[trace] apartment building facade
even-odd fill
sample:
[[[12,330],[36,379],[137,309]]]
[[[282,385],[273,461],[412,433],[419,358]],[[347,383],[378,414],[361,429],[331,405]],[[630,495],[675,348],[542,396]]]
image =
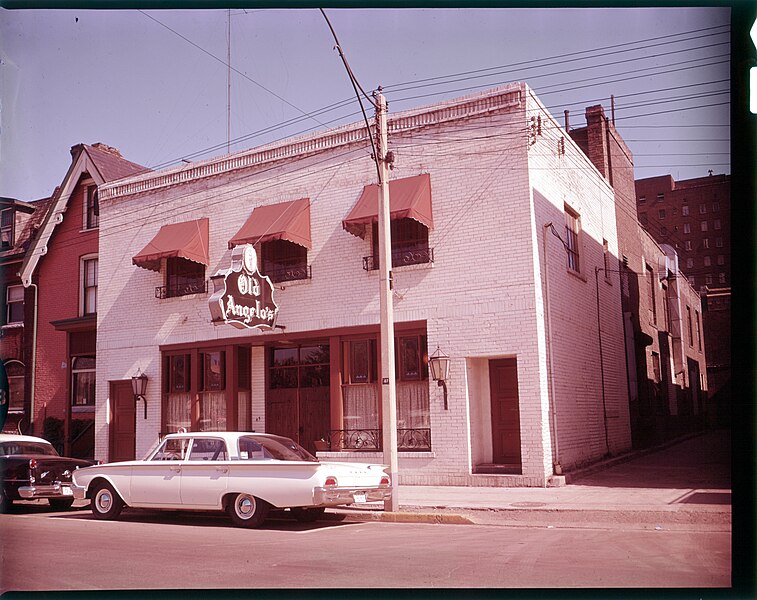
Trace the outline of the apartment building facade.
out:
[[[692,285],[704,299],[702,313],[707,355],[707,369],[711,398],[721,423],[727,418],[730,403],[731,347],[731,175],[711,174],[709,176],[677,181],[670,175],[636,180],[635,185],[635,197],[639,220],[652,237],[659,243],[673,246],[679,255],[679,265]]]

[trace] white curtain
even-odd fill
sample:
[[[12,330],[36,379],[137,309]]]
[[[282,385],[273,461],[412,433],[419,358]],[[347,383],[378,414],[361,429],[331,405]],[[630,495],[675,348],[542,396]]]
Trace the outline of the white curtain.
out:
[[[250,412],[250,392],[246,390],[239,390],[237,394],[237,416],[238,430],[243,431],[251,431]]]
[[[425,429],[430,428],[429,407],[429,393],[427,380],[417,382],[397,382],[397,415],[398,429]]]
[[[200,393],[200,414],[199,431],[223,431],[227,429],[226,408],[226,397],[224,391],[212,391]]]
[[[378,388],[376,384],[360,384],[356,385],[343,385],[344,411],[343,429],[347,430],[368,429],[378,429],[380,420],[379,413]]]
[[[179,428],[183,427],[189,430],[191,426],[191,395],[188,393],[171,393],[167,395],[166,410],[167,433],[172,433],[177,432]]]

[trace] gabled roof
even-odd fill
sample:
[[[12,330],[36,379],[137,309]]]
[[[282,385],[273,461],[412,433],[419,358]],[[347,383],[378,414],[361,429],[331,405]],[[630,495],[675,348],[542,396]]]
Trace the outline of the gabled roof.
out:
[[[124,159],[118,150],[101,143],[89,144],[77,144],[71,148],[72,162],[61,184],[55,191],[49,201],[39,233],[33,241],[27,253],[21,268],[20,274],[23,285],[27,287],[31,284],[34,271],[40,259],[48,250],[48,244],[56,226],[62,222],[69,200],[83,173],[88,173],[98,186],[126,177],[151,170],[145,167]]]
[[[17,200],[2,198],[0,204],[3,208],[10,207],[15,207],[17,211],[27,213],[30,215],[23,220],[23,226],[15,233],[14,246],[4,251],[0,252],[0,262],[13,261],[18,261],[29,247],[46,214],[51,198],[46,198],[31,202],[22,202]]]

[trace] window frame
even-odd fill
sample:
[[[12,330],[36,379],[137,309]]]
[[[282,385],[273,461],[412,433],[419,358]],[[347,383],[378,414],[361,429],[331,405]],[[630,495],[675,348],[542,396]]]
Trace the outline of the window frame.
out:
[[[99,273],[99,265],[98,254],[83,255],[80,259],[80,316],[89,316],[97,314],[97,293]],[[87,266],[94,262],[94,285],[88,279],[90,274]],[[92,290],[92,300],[88,293]],[[93,308],[90,304],[94,304],[94,310],[89,310]]]
[[[567,205],[564,205],[565,221],[565,231],[566,239],[565,244],[566,256],[566,264],[568,271],[579,275],[582,273],[581,268],[582,267],[581,260],[582,231],[580,214]]]
[[[261,273],[269,277],[273,283],[309,279],[308,258],[308,248],[285,239],[279,239],[262,242],[259,247]]]
[[[11,207],[0,210],[0,240],[3,240],[1,250],[7,250],[13,248],[15,244],[15,209]],[[7,214],[10,218],[8,223],[2,224]],[[4,241],[7,236],[7,243]]]
[[[164,276],[165,290],[165,298],[169,298],[180,297],[204,292],[206,284],[206,266],[202,264],[179,257],[168,257],[165,262],[165,272]]]
[[[12,325],[23,324],[25,320],[25,311],[24,307],[25,297],[25,291],[23,285],[19,284],[11,284],[6,286],[6,290],[5,301],[6,305],[4,325]],[[21,312],[20,319],[15,318],[11,318],[13,310],[20,304],[21,306]],[[10,296],[12,290],[16,291],[20,289],[21,293],[21,297],[20,300],[11,300]]]
[[[94,183],[90,183],[85,185],[84,196],[84,230],[90,230],[99,228],[99,193],[97,184]]]
[[[69,400],[72,412],[90,412],[94,410],[96,401],[95,395],[96,369],[96,355],[82,355],[80,356],[75,356],[71,358],[71,381],[70,396]],[[77,384],[79,380],[78,376],[85,374],[92,374],[92,381],[86,384],[89,389],[91,386],[91,399],[87,398],[88,402],[83,403],[76,402],[76,397],[79,386]],[[93,367],[78,367],[77,363],[85,359],[90,359],[95,362]]]

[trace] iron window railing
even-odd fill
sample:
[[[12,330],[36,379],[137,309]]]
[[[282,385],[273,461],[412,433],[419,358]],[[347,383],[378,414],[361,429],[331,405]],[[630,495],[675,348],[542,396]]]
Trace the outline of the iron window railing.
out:
[[[264,273],[270,278],[273,283],[280,283],[290,281],[310,279],[312,278],[311,265],[290,265],[272,268],[268,267]]]
[[[399,249],[392,251],[392,266],[395,267],[418,264],[430,263],[434,263],[434,248],[427,248]],[[379,269],[379,257],[375,255],[363,257],[363,267],[365,271],[370,271]]]
[[[206,293],[208,290],[208,280],[201,280],[203,281],[185,282],[160,286],[155,288],[155,297],[159,299],[163,299],[183,296],[200,293]]]
[[[351,429],[349,430],[333,430],[329,432],[328,446],[331,451],[383,451],[382,434],[381,429]],[[402,452],[419,451],[431,451],[431,428],[404,429],[397,429],[397,449]]]

